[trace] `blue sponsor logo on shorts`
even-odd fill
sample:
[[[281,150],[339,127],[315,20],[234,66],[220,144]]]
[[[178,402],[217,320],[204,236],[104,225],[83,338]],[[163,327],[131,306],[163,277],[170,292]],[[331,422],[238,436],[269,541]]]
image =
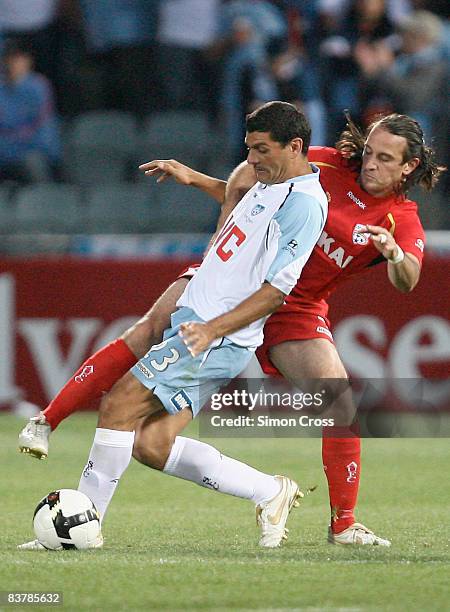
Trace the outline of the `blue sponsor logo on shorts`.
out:
[[[180,390],[170,398],[170,401],[177,411],[180,411],[186,408],[192,408],[193,403],[191,399],[183,389]]]

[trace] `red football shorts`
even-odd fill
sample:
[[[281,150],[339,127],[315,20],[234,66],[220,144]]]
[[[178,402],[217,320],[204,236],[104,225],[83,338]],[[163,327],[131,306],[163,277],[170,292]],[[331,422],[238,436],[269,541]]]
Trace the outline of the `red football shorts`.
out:
[[[318,338],[322,338],[327,340],[334,344],[333,336],[330,330],[330,323],[327,317],[312,313],[286,311],[282,308],[270,316],[265,325],[264,330],[264,344],[257,349],[256,354],[264,373],[273,376],[282,376],[271,362],[268,353],[271,347],[278,344],[289,341],[298,341]]]
[[[264,328],[264,344],[257,349],[256,354],[263,371],[267,374],[273,376],[282,376],[270,361],[268,354],[270,347],[288,341],[296,341],[323,338],[334,344],[333,336],[330,330],[330,323],[325,314],[328,310],[328,305],[323,299],[318,302],[299,305],[286,304],[268,318]],[[177,278],[186,278],[191,279],[201,263],[194,263],[182,271]]]

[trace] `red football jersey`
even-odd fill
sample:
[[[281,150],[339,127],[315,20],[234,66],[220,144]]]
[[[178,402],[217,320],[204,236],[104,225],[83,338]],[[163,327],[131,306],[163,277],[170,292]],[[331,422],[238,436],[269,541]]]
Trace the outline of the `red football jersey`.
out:
[[[311,147],[308,156],[309,160],[321,169],[320,181],[329,198],[329,211],[324,230],[309,259],[296,286],[287,298],[283,309],[299,312],[305,306],[311,313],[311,303],[315,303],[314,312],[325,315],[328,309],[326,300],[337,285],[350,276],[363,271],[374,264],[386,262],[385,258],[379,253],[366,233],[361,232],[361,227],[367,224],[385,227],[394,235],[396,241],[403,250],[412,254],[422,261],[425,237],[423,228],[418,216],[416,203],[401,196],[394,196],[387,198],[375,198],[363,190],[357,182],[357,173],[349,168],[347,161],[337,149],[325,147]]]
[[[302,312],[326,317],[328,310],[327,300],[334,289],[352,275],[362,272],[379,263],[386,263],[385,259],[374,246],[368,235],[360,231],[362,226],[367,224],[385,227],[393,234],[397,243],[404,251],[412,254],[422,263],[425,238],[424,231],[417,213],[417,204],[403,196],[394,196],[387,198],[375,198],[363,190],[357,182],[358,173],[350,168],[346,159],[334,148],[313,146],[309,148],[308,159],[321,169],[320,181],[328,197],[329,203],[328,217],[322,234],[302,272],[301,277],[282,307],[270,317],[269,322],[277,318],[278,314],[297,313]],[[191,278],[193,272],[189,269],[180,275]]]

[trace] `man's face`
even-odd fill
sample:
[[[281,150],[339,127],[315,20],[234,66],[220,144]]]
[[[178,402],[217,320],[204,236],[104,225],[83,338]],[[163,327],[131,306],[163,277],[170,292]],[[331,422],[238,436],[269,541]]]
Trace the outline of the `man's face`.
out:
[[[379,19],[383,13],[385,9],[385,0],[359,0],[357,3],[357,8],[360,14],[366,17],[373,19]]]
[[[362,158],[362,166],[360,176],[360,183],[364,190],[374,197],[384,197],[393,194],[395,190],[401,183],[403,179],[417,167],[419,161],[416,157],[406,162],[403,161],[407,143],[404,137],[391,134],[380,127],[375,127],[370,133],[366,141]]]
[[[285,146],[272,140],[268,132],[252,132],[247,134],[245,142],[248,148],[247,162],[253,166],[255,170],[257,180],[266,184],[272,184],[284,182],[287,177],[289,167],[293,159],[293,152],[292,148],[289,144]]]
[[[4,60],[5,70],[8,78],[14,81],[22,78],[27,75],[30,71],[32,67],[32,60],[31,56],[25,53],[15,53],[5,57]]]

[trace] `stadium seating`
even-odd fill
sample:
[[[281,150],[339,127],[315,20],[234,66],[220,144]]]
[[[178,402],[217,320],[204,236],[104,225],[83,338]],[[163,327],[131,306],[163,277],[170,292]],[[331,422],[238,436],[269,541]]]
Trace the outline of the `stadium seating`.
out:
[[[221,157],[213,156],[208,160],[206,171],[209,175],[223,180],[227,180],[234,167],[233,164],[223,160]]]
[[[219,205],[210,197],[196,189],[180,185],[171,180],[168,180],[155,186],[156,199],[154,211],[152,208],[152,220],[155,214],[162,227],[159,231],[192,233],[203,232],[212,233],[215,228],[220,210]]]
[[[143,157],[140,162],[156,159],[167,159],[174,158],[197,169],[203,169],[206,164],[209,142],[211,137],[208,122],[206,116],[200,112],[192,111],[169,111],[162,113],[156,113],[149,118],[144,125],[139,147],[139,152]]]
[[[86,230],[90,233],[146,233],[152,231],[152,195],[146,185],[122,184],[113,186],[103,186],[91,189],[87,196],[86,222]]]
[[[83,230],[83,214],[79,190],[74,186],[52,183],[24,187],[19,190],[15,199],[15,220],[17,233],[67,233]]]
[[[146,185],[140,184],[126,184],[93,188],[88,192],[86,214],[86,230],[90,233],[163,233],[178,232],[193,233],[214,231],[219,209],[212,199],[193,189],[187,188],[171,181],[158,184],[150,182]]]
[[[9,187],[5,185],[0,185],[0,234],[6,234],[13,230],[14,230],[15,220],[15,211],[11,197],[11,193]]]
[[[172,181],[157,184],[148,180],[148,184],[123,183],[115,185],[101,185],[89,188],[86,193],[77,186],[65,184],[41,184],[23,187],[17,191],[17,195],[10,197],[8,188],[0,188],[0,234],[12,232],[20,234],[55,233],[136,233],[197,233],[214,231],[219,213],[219,206],[208,196],[197,190],[180,185]]]
[[[207,120],[202,113],[189,111],[158,113],[148,119],[139,138],[135,118],[126,113],[107,111],[87,113],[73,120],[64,130],[65,150],[64,176],[68,183],[40,184],[20,188],[12,198],[10,188],[0,185],[0,233],[91,233],[187,233],[210,232],[214,230],[220,209],[212,199],[198,191],[169,180],[159,184],[142,174],[138,183],[125,182],[128,167],[153,158],[176,158],[199,169],[206,169],[210,138]]]
[[[65,177],[67,181],[86,186],[116,183],[126,180],[127,174],[136,154],[137,142],[137,131],[135,118],[127,113],[112,111],[86,113],[76,118],[68,128],[65,139],[66,140],[64,170]]]

